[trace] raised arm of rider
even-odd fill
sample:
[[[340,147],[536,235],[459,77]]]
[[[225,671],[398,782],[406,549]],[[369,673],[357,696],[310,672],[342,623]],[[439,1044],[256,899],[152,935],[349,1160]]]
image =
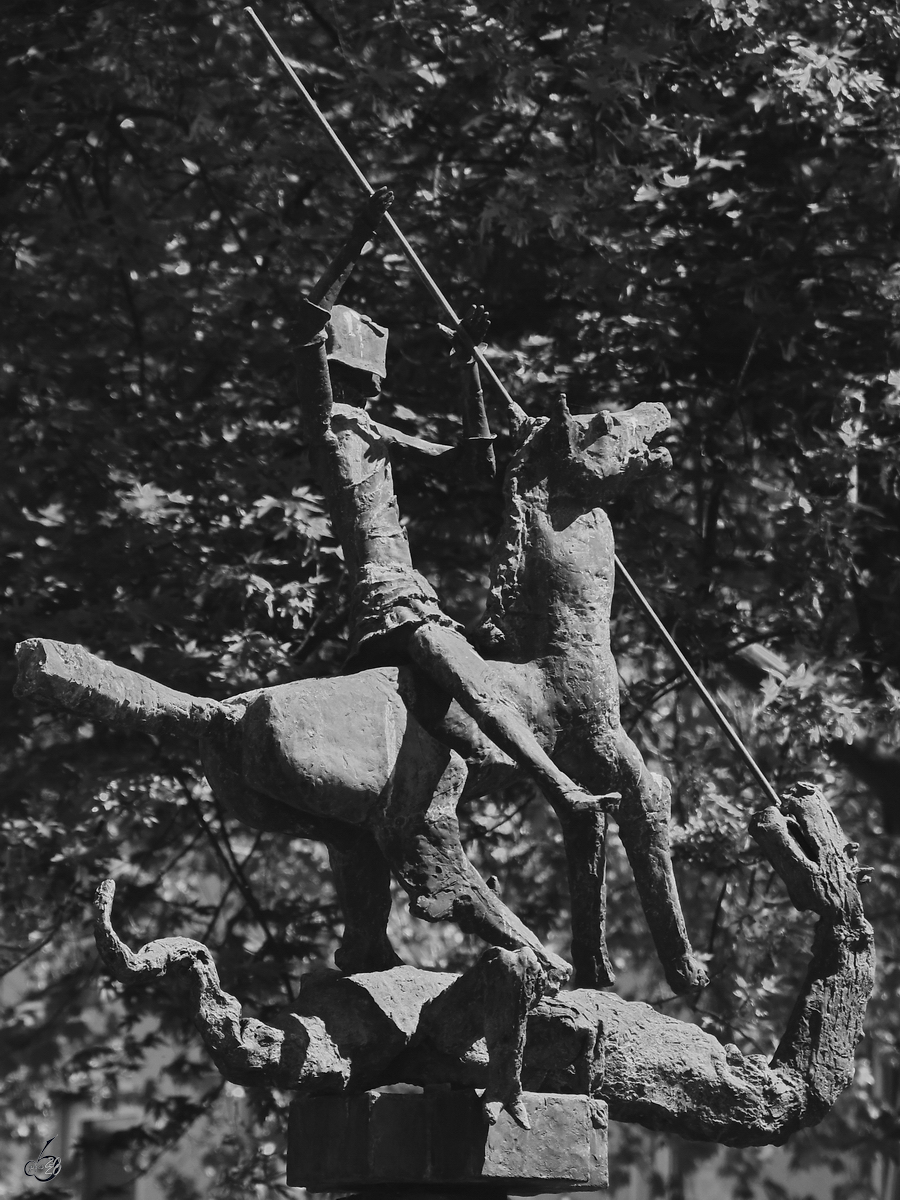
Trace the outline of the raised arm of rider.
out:
[[[341,289],[366,244],[374,237],[385,213],[393,201],[393,194],[386,186],[376,190],[364,203],[358,211],[349,237],[310,292],[309,297],[312,302],[330,311],[336,302]]]
[[[299,398],[307,416],[310,432],[321,437],[330,432],[330,420],[333,403],[333,393],[325,349],[325,330],[341,289],[367,241],[371,240],[393,199],[393,194],[386,188],[380,188],[367,199],[359,210],[348,238],[311,290],[308,297],[302,300],[292,318],[290,331]]]
[[[321,440],[330,430],[330,422],[333,403],[333,393],[325,347],[326,329],[331,312],[303,298],[292,316],[290,331],[298,400],[303,411],[307,431],[314,440]]]

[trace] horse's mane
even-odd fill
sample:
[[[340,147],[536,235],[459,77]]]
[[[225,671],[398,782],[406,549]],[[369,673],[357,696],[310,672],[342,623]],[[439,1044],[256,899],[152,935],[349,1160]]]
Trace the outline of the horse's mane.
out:
[[[546,422],[542,420],[533,422],[507,467],[503,487],[503,516],[501,528],[492,550],[489,593],[485,615],[474,636],[480,648],[487,657],[498,658],[517,654],[521,649],[507,618],[519,595],[527,532],[527,509],[522,482],[523,469],[530,460],[530,446],[535,434]]]

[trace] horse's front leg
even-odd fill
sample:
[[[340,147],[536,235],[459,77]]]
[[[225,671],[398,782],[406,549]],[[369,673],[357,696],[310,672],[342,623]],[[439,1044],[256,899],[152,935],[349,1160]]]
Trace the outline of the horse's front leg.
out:
[[[606,943],[606,843],[608,816],[599,806],[594,808],[578,807],[555,807],[562,831],[566,855],[570,896],[571,950],[577,987],[602,988],[612,985],[615,977],[608,955]]]
[[[648,770],[638,749],[623,730],[617,736],[618,774],[622,797],[618,813],[618,830],[632,870],[648,925],[669,985],[676,993],[681,994],[706,985],[709,979],[704,968],[695,957],[688,937],[672,865],[670,845],[671,787],[666,779]]]

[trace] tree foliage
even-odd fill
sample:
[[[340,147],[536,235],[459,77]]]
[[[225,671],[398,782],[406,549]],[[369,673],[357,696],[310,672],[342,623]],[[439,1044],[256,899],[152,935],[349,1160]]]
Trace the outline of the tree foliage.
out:
[[[90,894],[101,877],[116,875],[130,941],[181,933],[210,943],[227,987],[262,1015],[281,1005],[303,969],[328,958],[339,921],[322,848],[287,836],[253,835],[224,819],[201,779],[192,746],[164,745],[17,706],[11,697],[13,643],[30,635],[73,641],[182,689],[216,696],[338,668],[347,631],[340,561],[306,457],[288,358],[285,318],[348,229],[355,188],[253,37],[239,6],[191,0],[148,3],[18,0],[6,15],[2,184],[2,554],[2,964],[10,973],[2,1045],[7,1063],[3,1136],[16,1161],[47,1125],[51,1097],[65,1090],[109,1105],[165,1033],[173,1049],[165,1081],[148,1086],[143,1155],[152,1157],[218,1101],[188,1027],[161,995],[149,1026],[147,994],[116,990],[98,971],[89,936]],[[395,216],[457,305],[482,299],[493,312],[492,361],[530,414],[564,389],[574,410],[662,399],[673,415],[671,476],[625,497],[614,514],[622,556],[719,695],[777,786],[810,775],[829,784],[840,819],[878,870],[870,893],[882,968],[863,1057],[896,1053],[898,853],[864,794],[854,793],[821,749],[827,737],[864,732],[896,746],[900,658],[898,294],[898,17],[892,5],[708,0],[329,3],[309,0],[259,9],[374,182],[395,188]],[[629,727],[675,782],[679,863],[695,944],[709,953],[713,984],[689,1015],[739,1043],[771,1050],[799,973],[806,929],[746,843],[747,817],[760,798],[684,680],[623,594],[615,626]],[[383,415],[424,436],[452,435],[460,417],[435,318],[398,248],[385,239],[364,258],[346,296],[393,330]],[[525,919],[564,948],[568,922],[559,837],[542,804],[523,791],[463,814],[474,857]],[[415,553],[458,618],[478,617],[498,499],[404,472],[398,481]],[[895,1118],[862,1070],[857,1089],[825,1125],[795,1145],[806,1160],[889,1153]],[[613,847],[611,905],[613,956],[636,993],[664,996],[626,871]],[[216,1195],[245,1194],[250,1180],[276,1187],[278,1158],[237,1143],[208,1151]],[[398,897],[395,937],[418,962],[464,964],[475,947],[410,921]],[[793,669],[751,693],[728,676],[729,655],[755,641],[777,650]],[[284,1097],[256,1097],[256,1118],[280,1147]],[[847,1194],[868,1195],[865,1171],[848,1172]],[[752,1160],[734,1156],[738,1182]]]

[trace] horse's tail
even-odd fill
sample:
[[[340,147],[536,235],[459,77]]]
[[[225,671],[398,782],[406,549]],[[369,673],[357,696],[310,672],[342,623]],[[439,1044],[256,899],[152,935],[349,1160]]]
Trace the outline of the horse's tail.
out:
[[[45,702],[53,707],[61,707],[87,718],[155,733],[202,736],[213,722],[236,719],[238,713],[218,701],[177,691],[137,673],[99,658],[79,646],[46,639],[29,639],[16,646],[18,673],[15,694]]]

